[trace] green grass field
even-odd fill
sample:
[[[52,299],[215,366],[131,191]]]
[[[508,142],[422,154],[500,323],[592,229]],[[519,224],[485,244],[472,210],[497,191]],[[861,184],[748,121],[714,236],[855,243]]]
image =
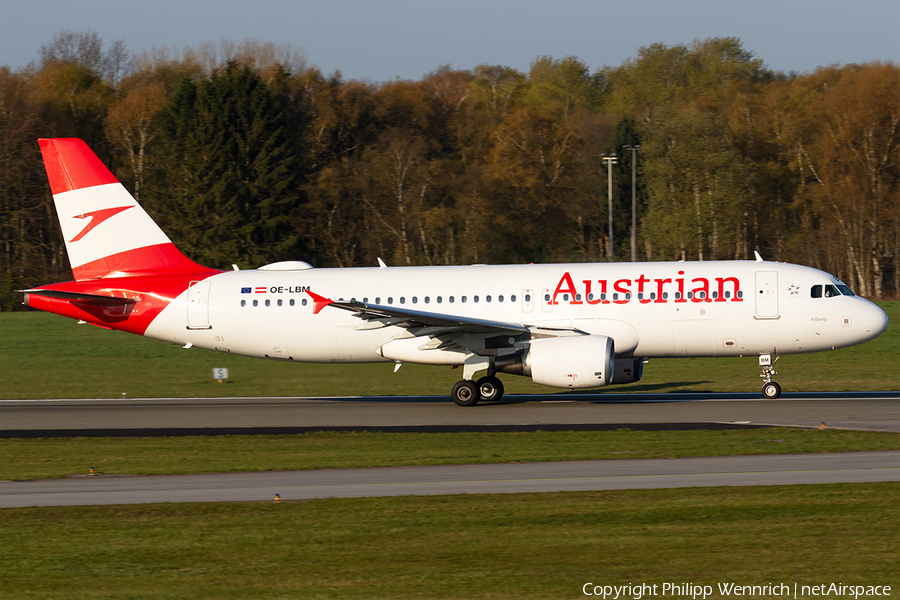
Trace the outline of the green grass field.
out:
[[[900,449],[900,433],[779,428],[717,431],[639,431],[424,433],[326,432],[294,435],[0,439],[0,480],[40,479],[87,473],[92,466],[97,473],[146,475],[161,474],[454,464],[534,462],[538,461],[643,458],[665,458],[809,452],[835,452]]]
[[[0,396],[7,399],[38,398],[77,398],[158,397],[379,395],[448,395],[451,387],[460,377],[460,370],[406,364],[395,374],[393,364],[337,365],[292,364],[184,348],[169,343],[101,329],[43,312],[0,313]],[[859,346],[830,352],[782,357],[778,363],[778,381],[786,391],[900,390],[900,325],[900,301],[880,303],[890,317],[889,329],[875,340]],[[604,388],[605,392],[758,392],[761,382],[755,357],[738,358],[656,359],[645,365],[644,378],[636,384]],[[527,377],[502,376],[508,393],[557,393],[554,389],[533,384]],[[229,367],[231,381],[219,384],[210,379],[212,367]]]
[[[703,488],[538,494],[339,499],[280,504],[193,504],[4,509],[0,515],[0,598],[82,599],[129,598],[580,598],[584,584],[672,583],[762,585],[773,583],[891,585],[894,598],[900,584],[896,549],[900,546],[900,483],[733,488]]]

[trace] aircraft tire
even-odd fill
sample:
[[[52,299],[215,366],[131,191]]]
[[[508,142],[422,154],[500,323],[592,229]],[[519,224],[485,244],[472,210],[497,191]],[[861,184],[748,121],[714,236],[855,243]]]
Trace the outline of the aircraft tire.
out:
[[[451,397],[456,404],[460,406],[466,407],[475,405],[481,399],[478,386],[471,380],[462,380],[454,384],[451,393]]]
[[[478,380],[477,387],[481,400],[489,402],[497,402],[502,398],[504,391],[504,387],[502,381],[493,376],[487,376]]]
[[[763,396],[767,399],[773,400],[778,398],[781,393],[781,388],[779,384],[773,381],[772,382],[768,382],[763,386],[762,391]]]

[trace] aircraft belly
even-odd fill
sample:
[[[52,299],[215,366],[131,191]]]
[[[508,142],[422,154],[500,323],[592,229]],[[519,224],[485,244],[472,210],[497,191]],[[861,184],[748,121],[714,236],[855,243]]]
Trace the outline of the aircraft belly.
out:
[[[673,354],[689,356],[718,356],[716,321],[712,319],[690,319],[688,320],[676,320],[672,322]]]

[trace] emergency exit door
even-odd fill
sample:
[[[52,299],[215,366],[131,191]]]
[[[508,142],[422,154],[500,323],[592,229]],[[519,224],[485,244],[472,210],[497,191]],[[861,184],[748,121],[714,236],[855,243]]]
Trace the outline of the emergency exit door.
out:
[[[756,300],[756,316],[759,318],[775,318],[779,315],[777,286],[778,288],[778,273],[775,271],[760,271],[756,273],[756,288],[755,292]]]
[[[210,329],[209,316],[209,305],[210,281],[200,281],[198,282],[191,282],[187,296],[187,313],[188,329]]]

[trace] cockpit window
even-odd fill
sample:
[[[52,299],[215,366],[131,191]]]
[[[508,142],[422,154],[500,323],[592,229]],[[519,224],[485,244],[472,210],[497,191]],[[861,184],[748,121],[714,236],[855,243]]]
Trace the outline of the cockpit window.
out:
[[[836,286],[840,291],[842,295],[849,296],[855,296],[854,292],[848,287],[848,286],[840,284]]]
[[[811,289],[811,298],[821,298],[822,296],[822,285],[814,285]]]
[[[824,295],[826,298],[835,297],[840,295],[840,291],[833,285],[829,284],[824,286]]]

